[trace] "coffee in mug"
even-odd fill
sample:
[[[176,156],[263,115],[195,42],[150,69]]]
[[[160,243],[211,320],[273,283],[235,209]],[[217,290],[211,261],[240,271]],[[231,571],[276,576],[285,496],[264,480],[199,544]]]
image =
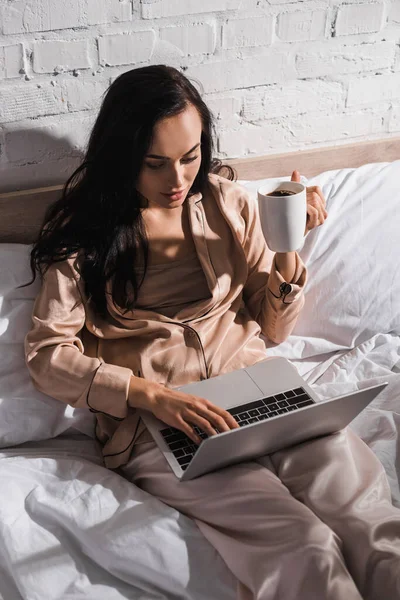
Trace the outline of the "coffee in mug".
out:
[[[288,190],[278,190],[280,189],[276,190],[267,194],[267,196],[278,197],[280,197],[290,195],[294,195],[296,192]]]
[[[307,213],[307,206],[306,187],[300,183],[278,179],[272,179],[258,189],[258,202],[261,224],[264,236],[268,246],[273,252],[290,252],[299,249],[303,243],[306,225]]]

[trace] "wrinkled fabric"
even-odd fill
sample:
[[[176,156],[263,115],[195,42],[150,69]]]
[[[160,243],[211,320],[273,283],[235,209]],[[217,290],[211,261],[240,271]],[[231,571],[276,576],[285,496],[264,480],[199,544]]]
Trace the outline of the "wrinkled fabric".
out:
[[[26,362],[34,383],[39,390],[72,406],[89,408],[97,417],[96,436],[102,445],[105,465],[113,469],[128,461],[134,442],[146,442],[146,430],[135,409],[128,406],[128,392],[131,376],[140,376],[170,387],[175,387],[245,367],[265,359],[266,349],[261,333],[274,342],[280,342],[289,335],[304,303],[303,289],[306,282],[306,268],[297,254],[295,273],[291,282],[285,282],[269,252],[262,233],[257,206],[249,197],[244,188],[221,177],[210,175],[210,187],[203,195],[199,193],[187,199],[190,226],[196,250],[209,290],[208,297],[195,303],[190,302],[175,314],[173,319],[152,310],[137,309],[123,313],[108,295],[108,319],[101,319],[93,310],[85,295],[84,284],[79,274],[79,256],[52,265],[47,272],[33,310],[33,326],[25,341]]]
[[[180,482],[153,441],[135,446],[130,461],[118,471],[142,489],[195,520],[202,533],[218,551],[238,581],[237,599],[245,600],[400,600],[400,510],[392,506],[389,488],[382,465],[369,448],[349,428],[338,433],[312,440],[258,459],[237,464],[186,482]]]

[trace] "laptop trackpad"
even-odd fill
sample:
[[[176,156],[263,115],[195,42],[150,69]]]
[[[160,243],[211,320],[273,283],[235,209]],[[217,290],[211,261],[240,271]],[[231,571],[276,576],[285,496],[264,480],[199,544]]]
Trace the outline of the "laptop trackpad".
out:
[[[250,401],[263,397],[263,392],[254,382],[245,370],[240,370],[197,382],[177,388],[185,393],[189,393],[204,398],[225,409]]]

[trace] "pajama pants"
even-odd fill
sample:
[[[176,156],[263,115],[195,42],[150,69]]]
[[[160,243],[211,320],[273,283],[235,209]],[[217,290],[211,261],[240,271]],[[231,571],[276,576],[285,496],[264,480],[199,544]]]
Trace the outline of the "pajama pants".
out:
[[[153,440],[135,445],[129,462],[120,469],[121,474],[142,489],[194,520],[203,534],[219,553],[238,581],[237,600],[376,600],[400,600],[400,510],[392,505],[389,486],[382,465],[365,443],[348,428],[335,434],[312,440],[258,459],[237,464],[186,482],[179,482]]]

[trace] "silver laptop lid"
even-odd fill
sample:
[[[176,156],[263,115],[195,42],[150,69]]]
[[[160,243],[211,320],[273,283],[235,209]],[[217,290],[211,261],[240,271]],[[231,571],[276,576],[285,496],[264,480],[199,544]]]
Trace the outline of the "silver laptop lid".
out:
[[[225,466],[274,452],[283,448],[311,439],[336,432],[346,427],[388,384],[386,382],[381,384],[367,388],[342,396],[314,404],[280,416],[226,432],[222,432],[203,441],[181,478],[182,482]]]

